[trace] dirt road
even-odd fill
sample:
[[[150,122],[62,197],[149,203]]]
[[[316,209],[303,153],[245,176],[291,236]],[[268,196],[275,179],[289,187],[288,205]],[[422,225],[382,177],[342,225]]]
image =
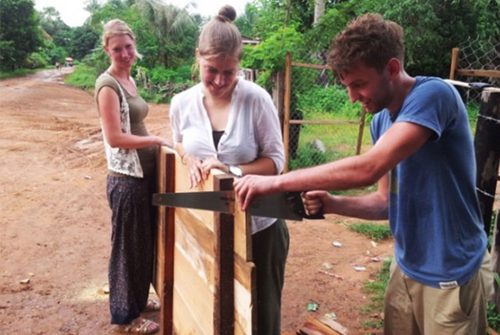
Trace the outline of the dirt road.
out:
[[[0,153],[2,162],[0,172],[0,334],[111,334],[107,301],[107,296],[102,289],[106,283],[110,236],[109,211],[105,197],[105,164],[97,116],[92,94],[63,84],[62,77],[69,69],[43,71],[33,76],[0,81]],[[391,241],[376,245],[367,239],[345,229],[345,219],[331,216],[325,221],[289,223],[291,239],[283,301],[283,330],[291,332],[303,323],[309,314],[320,316],[326,313],[335,313],[338,321],[349,329],[351,334],[362,334],[360,309],[369,299],[362,291],[363,284],[379,270],[381,263],[371,261],[376,256],[383,258],[391,254]],[[149,130],[157,135],[168,136],[167,105],[150,105]],[[310,300],[319,303],[318,311],[309,313],[305,307]],[[326,264],[333,267],[327,271],[337,276],[328,275],[321,271]],[[355,272],[354,265],[366,266],[366,271]],[[334,240],[342,243],[341,249],[331,245]]]

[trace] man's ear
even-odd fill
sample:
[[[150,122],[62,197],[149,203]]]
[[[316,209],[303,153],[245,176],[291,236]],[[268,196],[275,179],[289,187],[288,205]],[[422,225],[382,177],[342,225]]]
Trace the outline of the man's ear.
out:
[[[401,70],[401,64],[400,60],[394,57],[393,56],[388,62],[386,67],[390,76],[392,77],[393,76],[398,75]]]

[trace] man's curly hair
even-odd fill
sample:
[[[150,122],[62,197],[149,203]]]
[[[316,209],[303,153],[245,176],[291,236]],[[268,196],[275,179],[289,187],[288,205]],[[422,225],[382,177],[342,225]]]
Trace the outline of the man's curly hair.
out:
[[[340,73],[351,70],[355,63],[361,61],[367,66],[374,68],[379,71],[382,71],[387,63],[392,58],[398,58],[403,64],[404,60],[404,35],[402,27],[393,21],[386,20],[379,14],[370,14],[360,16],[349,23],[347,27],[340,33],[336,37],[332,42],[328,58],[328,62],[335,72]]]

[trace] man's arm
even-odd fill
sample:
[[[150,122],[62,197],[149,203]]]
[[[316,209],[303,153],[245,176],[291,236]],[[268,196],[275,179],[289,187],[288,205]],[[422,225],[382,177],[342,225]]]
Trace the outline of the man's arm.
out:
[[[325,191],[308,191],[303,194],[305,208],[309,214],[315,214],[322,210],[325,214],[329,213],[333,213],[345,216],[354,217],[371,220],[383,220],[388,218],[389,177],[387,174],[379,180],[377,191],[365,195],[357,196],[346,196],[332,195]]]
[[[324,190],[344,190],[372,185],[384,176],[400,162],[415,153],[433,134],[430,129],[408,122],[401,122],[393,125],[377,142],[368,152],[357,156],[353,156],[311,168],[297,170],[278,176],[256,176],[252,175],[246,176],[235,182],[234,187],[243,209],[247,207],[252,199],[258,195],[268,194],[285,191],[303,191],[319,189]]]

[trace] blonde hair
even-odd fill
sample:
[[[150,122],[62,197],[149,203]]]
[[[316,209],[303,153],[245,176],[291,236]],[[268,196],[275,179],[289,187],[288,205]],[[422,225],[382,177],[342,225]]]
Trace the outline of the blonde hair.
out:
[[[225,5],[219,10],[218,15],[214,17],[203,27],[198,40],[198,47],[197,51],[200,56],[216,57],[221,55],[226,56],[235,56],[239,61],[242,56],[242,39],[240,31],[233,22],[236,17],[236,11],[231,5]]]
[[[104,48],[108,46],[109,39],[116,36],[128,35],[136,43],[136,38],[128,24],[123,21],[119,19],[113,19],[104,24],[103,28],[102,41],[102,45]],[[143,56],[138,53],[136,47],[135,49],[136,57],[140,58]]]

